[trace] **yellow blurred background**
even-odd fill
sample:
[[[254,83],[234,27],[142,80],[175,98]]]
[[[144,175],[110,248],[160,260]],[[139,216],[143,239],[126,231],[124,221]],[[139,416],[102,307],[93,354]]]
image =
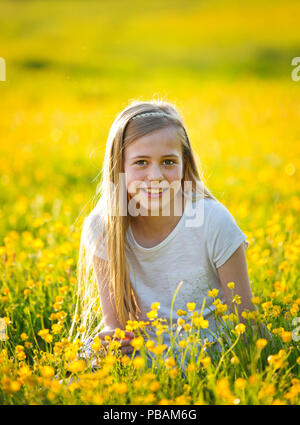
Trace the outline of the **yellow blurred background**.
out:
[[[284,259],[283,242],[298,240],[300,201],[299,197],[300,83],[292,80],[292,58],[300,55],[300,30],[299,21],[300,5],[298,1],[216,1],[172,0],[144,2],[120,0],[102,1],[5,1],[0,2],[0,56],[6,61],[6,81],[0,82],[1,117],[0,122],[0,241],[10,232],[30,232],[44,242],[45,248],[54,249],[58,241],[54,230],[62,225],[63,240],[71,242],[67,257],[76,257],[81,221],[91,208],[91,200],[95,193],[109,129],[117,114],[133,99],[147,100],[161,98],[175,103],[183,117],[193,146],[200,158],[206,183],[215,196],[228,207],[240,226],[249,236],[250,250],[255,244],[255,231],[262,239],[254,249],[267,250],[266,257],[279,248],[278,258]],[[273,226],[279,224],[284,236],[279,237]],[[44,225],[51,224],[48,233]]]

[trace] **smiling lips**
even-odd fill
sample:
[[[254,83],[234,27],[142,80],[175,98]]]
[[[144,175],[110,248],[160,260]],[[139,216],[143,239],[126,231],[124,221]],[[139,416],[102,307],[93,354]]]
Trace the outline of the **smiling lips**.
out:
[[[166,191],[168,189],[156,188],[158,189],[154,189],[146,188],[148,189],[141,188],[141,190],[147,193],[149,199],[150,198],[158,198],[162,197],[162,193]]]

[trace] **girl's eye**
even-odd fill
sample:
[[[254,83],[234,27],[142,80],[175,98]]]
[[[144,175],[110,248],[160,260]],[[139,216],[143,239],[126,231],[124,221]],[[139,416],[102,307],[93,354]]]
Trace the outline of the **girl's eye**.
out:
[[[171,161],[171,164],[165,164],[168,165],[173,165],[174,163],[174,161],[170,159],[168,159],[164,161]]]
[[[138,160],[137,162],[136,160],[136,164],[141,165],[141,166],[145,165],[144,163],[148,161],[144,160]],[[174,163],[175,162],[171,159],[167,159],[163,162],[168,162],[168,161],[172,163],[168,163],[165,165],[173,165]]]
[[[147,161],[143,160],[139,160],[135,163],[139,165],[145,165],[143,164],[139,164]]]

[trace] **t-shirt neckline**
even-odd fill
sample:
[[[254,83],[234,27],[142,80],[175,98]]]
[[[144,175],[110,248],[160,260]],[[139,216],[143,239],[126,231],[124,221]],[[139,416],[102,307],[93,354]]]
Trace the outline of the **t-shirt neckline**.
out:
[[[184,207],[183,213],[180,219],[174,228],[168,235],[165,239],[164,239],[158,244],[152,247],[147,248],[140,245],[136,240],[134,236],[131,228],[131,224],[129,224],[128,228],[128,232],[135,246],[135,248],[142,252],[147,253],[156,251],[160,249],[170,242],[176,235],[181,228],[184,222],[186,213],[191,201],[190,201],[188,197],[185,202]]]

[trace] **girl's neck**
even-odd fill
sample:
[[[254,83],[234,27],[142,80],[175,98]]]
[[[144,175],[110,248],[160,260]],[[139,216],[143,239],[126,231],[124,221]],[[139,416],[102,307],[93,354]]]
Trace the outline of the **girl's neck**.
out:
[[[177,224],[180,220],[184,211],[184,198],[183,195],[181,200],[182,204],[181,207],[182,215],[174,215],[174,205],[170,204],[170,215],[166,216],[161,215],[157,216],[152,216],[149,214],[148,216],[140,215],[136,217],[131,217],[130,222],[132,231],[136,234],[143,238],[150,240],[155,240],[156,238],[165,237],[175,228]]]

